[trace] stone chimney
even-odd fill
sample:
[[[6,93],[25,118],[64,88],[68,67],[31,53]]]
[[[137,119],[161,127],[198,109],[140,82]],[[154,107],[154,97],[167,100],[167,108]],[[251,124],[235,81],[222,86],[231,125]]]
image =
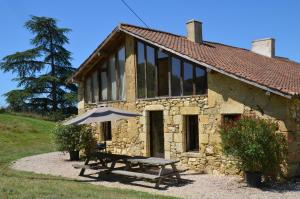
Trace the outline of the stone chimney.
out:
[[[252,41],[252,52],[269,57],[275,57],[275,39],[271,38],[267,38],[263,39],[260,39]]]
[[[187,39],[194,42],[201,44],[203,40],[202,39],[202,22],[194,20],[193,18],[192,20],[191,20],[186,23],[187,35]]]

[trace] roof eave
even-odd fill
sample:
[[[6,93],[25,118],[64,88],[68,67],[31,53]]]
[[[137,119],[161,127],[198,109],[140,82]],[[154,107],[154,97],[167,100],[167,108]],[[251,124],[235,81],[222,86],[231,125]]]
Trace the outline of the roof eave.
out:
[[[73,75],[69,78],[68,78],[67,82],[75,82],[80,80],[78,78],[82,72],[86,67],[91,60],[99,53],[100,53],[101,49],[106,45],[108,41],[118,33],[120,29],[120,25],[118,25],[104,40],[92,53],[79,67]]]

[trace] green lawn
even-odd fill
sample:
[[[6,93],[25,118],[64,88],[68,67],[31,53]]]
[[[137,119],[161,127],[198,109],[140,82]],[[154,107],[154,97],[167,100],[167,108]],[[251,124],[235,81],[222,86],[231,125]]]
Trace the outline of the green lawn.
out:
[[[51,140],[50,130],[54,127],[54,123],[47,121],[20,116],[5,114],[0,114],[0,198],[48,198],[46,199],[55,198],[106,198],[104,199],[113,198],[164,198],[173,198],[162,196],[152,195],[147,193],[130,190],[123,190],[104,187],[75,181],[75,180],[46,175],[41,175],[13,170],[8,167],[11,162],[19,158],[31,155],[53,151],[55,150]]]

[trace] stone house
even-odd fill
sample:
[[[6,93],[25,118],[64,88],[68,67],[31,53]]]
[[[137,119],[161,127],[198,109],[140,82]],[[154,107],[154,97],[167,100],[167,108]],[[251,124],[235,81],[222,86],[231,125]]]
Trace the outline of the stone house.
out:
[[[78,104],[79,114],[94,106],[105,105],[140,112],[143,116],[126,120],[97,124],[97,135],[100,140],[107,140],[109,150],[115,153],[134,155],[154,156],[181,160],[181,164],[190,168],[202,170],[209,173],[236,173],[234,163],[222,155],[220,145],[221,140],[218,131],[218,126],[225,120],[236,120],[242,115],[254,115],[272,120],[278,123],[278,130],[287,136],[289,150],[288,163],[288,172],[290,176],[300,175],[300,123],[300,102],[299,98],[300,88],[300,64],[275,55],[275,39],[265,39],[253,41],[251,50],[231,46],[214,42],[204,41],[202,37],[202,22],[192,20],[186,23],[187,36],[181,36],[158,30],[120,23],[82,64],[72,77],[72,81],[76,81],[79,85]]]

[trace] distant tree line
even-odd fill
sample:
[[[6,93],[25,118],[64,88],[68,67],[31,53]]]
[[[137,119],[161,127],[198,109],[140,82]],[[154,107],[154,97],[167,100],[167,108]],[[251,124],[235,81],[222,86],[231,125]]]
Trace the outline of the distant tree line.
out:
[[[32,112],[44,115],[57,115],[58,118],[77,113],[76,103],[77,99],[77,86],[72,83],[67,83],[66,81],[75,70],[71,65],[71,54],[64,46],[70,42],[66,34],[72,30],[65,28],[61,28],[57,26],[57,20],[52,18],[32,16],[25,24],[25,28],[29,30],[33,35],[33,37],[30,41],[32,48],[30,49],[5,56],[0,64],[0,69],[6,72],[12,72],[17,76],[13,80],[18,82],[18,89],[9,91],[5,94],[9,109],[18,112]]]

